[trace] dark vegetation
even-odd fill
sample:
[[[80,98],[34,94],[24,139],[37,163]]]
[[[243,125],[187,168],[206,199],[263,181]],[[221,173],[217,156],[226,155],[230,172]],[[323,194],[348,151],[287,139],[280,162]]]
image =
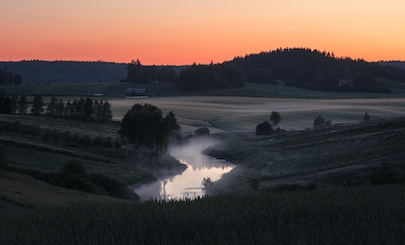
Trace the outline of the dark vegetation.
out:
[[[26,61],[14,62],[0,62],[0,67],[7,67],[8,70],[19,74],[24,78],[23,82],[29,84],[42,84],[65,83],[109,83],[118,82],[125,77],[127,64],[99,61],[93,62],[65,61],[56,61],[24,60]]]
[[[18,85],[22,84],[23,80],[23,78],[21,75],[17,74],[14,75],[11,71],[9,71],[7,67],[5,67],[3,68],[0,64],[0,86],[9,85]],[[1,93],[3,91],[1,90],[0,90]]]
[[[128,199],[137,199],[127,189],[128,184],[139,184],[155,180],[159,176],[164,173],[184,172],[184,165],[162,152],[159,159],[142,156],[136,159],[126,155],[125,148],[120,147],[127,142],[121,142],[118,134],[119,124],[114,122],[103,123],[75,121],[60,119],[56,117],[48,117],[29,115],[3,115],[0,121],[0,142],[4,153],[1,166],[7,171],[20,172],[55,185],[96,194]]]
[[[118,82],[138,84],[176,84],[178,91],[207,91],[215,89],[222,89],[243,87],[246,82],[252,83],[273,84],[277,81],[282,81],[291,86],[324,91],[341,91],[390,93],[389,89],[380,86],[403,86],[405,82],[405,69],[400,65],[394,62],[367,62],[361,59],[354,60],[348,57],[336,57],[332,52],[313,50],[306,48],[282,48],[272,51],[247,55],[243,57],[237,57],[232,60],[218,64],[195,64],[188,66],[143,66],[139,60],[134,60],[127,64],[122,64],[103,62],[41,61],[0,62],[0,67],[5,67],[0,74],[4,81],[3,85],[27,83],[32,84],[74,83],[109,83]],[[355,87],[338,87],[338,79],[353,79]],[[11,71],[21,75],[12,75]]]
[[[154,66],[145,66],[141,64],[141,61],[137,60],[132,60],[127,67],[127,74],[125,78],[120,81],[122,82],[138,84],[157,83],[174,83],[178,80],[178,75],[175,69],[171,66],[164,66],[160,67]]]
[[[127,146],[127,150],[130,151],[129,155],[138,155],[138,157],[145,154],[158,159],[167,152],[167,148],[170,137],[180,138],[180,126],[177,122],[175,114],[171,111],[164,118],[160,109],[150,104],[144,104],[144,105],[136,103],[124,116],[121,123],[120,128],[118,132],[122,139],[125,139]]]
[[[73,100],[73,102],[68,101],[65,103],[62,99],[58,100],[54,95],[48,104],[45,104],[41,95],[37,94],[34,98],[31,109],[31,113],[36,116],[43,115],[50,117],[55,117],[73,120],[80,120],[88,122],[96,121],[103,123],[110,122],[112,118],[111,104],[106,100],[93,99],[89,97],[78,100]],[[24,93],[18,98],[17,94],[12,96],[13,97],[0,95],[0,114],[27,114],[28,102]]]
[[[238,67],[231,63],[225,63],[221,64],[198,65],[194,64],[182,70],[179,75],[178,81],[176,85],[179,91],[194,91],[192,90],[203,91],[217,89],[224,89],[238,87],[242,87],[245,85],[245,81],[242,68]]]
[[[201,136],[206,136],[210,135],[210,130],[206,127],[201,127],[195,130],[195,134],[194,135],[198,137]]]
[[[229,62],[243,68],[247,82],[264,83],[273,83],[277,80],[295,82],[299,84],[308,84],[331,87],[337,86],[339,79],[344,79],[349,78],[354,79],[355,87],[372,87],[376,85],[375,78],[382,78],[396,81],[405,82],[405,70],[400,67],[392,65],[386,65],[376,62],[367,62],[361,59],[355,60],[348,57],[336,57],[333,53],[302,48],[289,48],[281,49],[281,48],[274,51],[264,52],[256,54],[251,54],[244,57],[238,57]]]
[[[308,191],[211,197],[192,201],[188,200],[163,202],[128,203],[77,205],[67,207],[18,210],[0,213],[1,222],[0,235],[4,244],[162,244],[372,244],[402,244],[405,239],[405,228],[403,220],[405,219],[405,185],[385,185],[376,187],[362,186],[355,188],[338,187]]]
[[[130,200],[134,200],[138,201],[139,197],[135,193],[130,191],[127,187],[127,183],[123,181],[116,178],[111,177],[107,175],[99,173],[88,173],[86,169],[84,164],[76,160],[71,160],[63,166],[59,172],[54,172],[42,175],[43,176],[35,176],[51,184],[63,187],[70,189],[78,190],[90,193],[101,195],[108,195],[113,197],[125,199]]]
[[[340,186],[348,186],[348,182],[354,185],[396,184],[404,183],[405,170],[404,166],[405,152],[405,147],[402,143],[405,139],[405,118],[400,118],[364,121],[347,125],[327,124],[325,119],[320,116],[314,121],[314,129],[281,133],[258,137],[251,137],[226,141],[221,145],[212,147],[205,152],[209,155],[232,162],[238,165],[239,171],[232,171],[213,185],[219,189],[212,188],[212,193],[223,192],[252,192],[252,180],[259,180],[259,186],[257,191],[262,192],[274,191],[302,190],[331,185]]]

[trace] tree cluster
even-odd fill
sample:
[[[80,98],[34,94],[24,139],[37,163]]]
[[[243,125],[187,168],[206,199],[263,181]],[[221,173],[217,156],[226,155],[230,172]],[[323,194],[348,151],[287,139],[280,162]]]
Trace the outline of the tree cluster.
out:
[[[200,91],[216,89],[223,89],[237,87],[243,87],[245,84],[244,74],[242,69],[231,63],[224,63],[222,64],[198,65],[194,64],[182,70],[179,75],[178,81],[176,85],[179,91]]]
[[[177,79],[177,72],[173,67],[169,66],[164,66],[160,67],[154,66],[143,66],[139,60],[132,60],[130,64],[127,67],[127,74],[126,78],[121,80],[121,82],[126,82],[138,84],[153,83],[175,83]]]
[[[127,64],[98,61],[91,62],[73,61],[52,61],[26,60],[28,61],[10,62],[0,62],[0,66],[7,66],[9,70],[19,74],[24,78],[24,83],[31,84],[65,83],[79,83],[118,82],[126,75],[126,68]]]
[[[247,55],[244,57],[236,57],[230,62],[243,68],[247,81],[257,83],[271,83],[275,80],[281,80],[329,86],[337,86],[339,79],[351,78],[355,80],[355,86],[375,86],[375,77],[390,79],[397,81],[405,82],[405,69],[391,65],[386,65],[376,62],[367,62],[360,59],[356,60],[346,57],[337,58],[333,53],[302,48],[286,48],[273,51]]]
[[[15,75],[5,67],[4,69],[2,68],[0,68],[0,85],[19,85],[23,82],[23,78],[22,76],[17,74]]]
[[[320,114],[314,121],[313,125],[314,129],[318,129],[329,128],[332,126],[332,121],[328,119],[323,118]]]
[[[75,147],[79,145],[81,147],[91,147],[93,146],[98,147],[111,148],[113,147],[118,148],[122,147],[120,143],[117,138],[114,143],[112,137],[104,137],[100,136],[92,137],[88,135],[82,135],[74,134],[69,131],[62,131],[55,129],[46,128],[42,128],[37,125],[33,124],[23,124],[17,121],[12,122],[10,121],[0,121],[0,132],[5,132],[12,133],[16,134],[29,135],[33,137],[41,137],[43,140],[57,142],[64,142],[66,145]]]
[[[181,130],[179,124],[178,126],[177,120],[173,112],[169,112],[164,118],[160,109],[150,104],[146,104],[142,105],[137,103],[124,115],[120,126],[119,135],[127,140],[127,144],[131,144],[134,151],[141,155],[146,153],[153,157],[159,157],[161,154],[166,152],[169,139],[173,132]]]
[[[73,119],[87,121],[109,122],[112,118],[111,104],[106,100],[94,100],[89,97],[78,100],[74,100],[71,102],[64,103],[62,99],[58,100],[54,95],[45,108],[45,104],[41,95],[35,95],[31,110],[32,115],[40,115],[45,113],[45,115],[68,119]],[[22,114],[27,114],[28,103],[26,97],[23,93],[18,99],[18,95],[13,95],[12,97],[0,95],[0,114],[11,114],[15,113]]]
[[[70,189],[78,190],[101,195],[109,195],[118,198],[135,200],[139,200],[139,197],[128,189],[126,183],[120,180],[103,174],[97,173],[88,173],[86,169],[84,164],[78,161],[72,160],[65,164],[59,172],[49,173],[44,176],[43,179],[51,184],[64,187]]]
[[[281,133],[286,131],[278,127],[278,128],[274,130],[272,126],[272,125],[275,126],[281,122],[281,117],[280,112],[272,111],[270,115],[270,122],[268,121],[264,121],[256,126],[256,135],[270,135],[274,133]]]

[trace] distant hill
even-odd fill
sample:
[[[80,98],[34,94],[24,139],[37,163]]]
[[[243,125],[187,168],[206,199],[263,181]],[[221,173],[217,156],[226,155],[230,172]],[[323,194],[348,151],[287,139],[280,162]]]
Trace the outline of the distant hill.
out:
[[[364,83],[361,85],[374,86],[371,79],[380,78],[405,83],[405,69],[400,68],[405,66],[405,62],[389,62],[384,65],[379,62],[367,62],[361,59],[354,60],[348,57],[335,57],[334,53],[303,48],[286,48],[267,52],[247,55],[243,57],[237,57],[230,61],[228,61],[243,68],[246,80],[249,82],[262,83],[273,83],[277,80],[281,80],[289,82],[302,83],[323,86],[337,86],[340,79],[354,79],[355,83],[357,78],[361,78],[366,77],[370,78],[370,84]]]
[[[121,63],[101,62],[102,61],[92,62],[66,61],[35,61],[5,62],[0,62],[0,67],[4,68],[5,67],[14,74],[20,74],[23,78],[23,83],[76,83],[119,82],[128,74],[126,69],[128,64]]]

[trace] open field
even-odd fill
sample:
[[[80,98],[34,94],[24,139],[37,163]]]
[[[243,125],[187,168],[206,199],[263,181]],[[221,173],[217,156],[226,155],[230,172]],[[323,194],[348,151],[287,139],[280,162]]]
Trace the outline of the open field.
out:
[[[134,103],[147,103],[152,104],[161,109],[164,114],[170,111],[174,112],[182,129],[183,133],[187,134],[192,133],[199,127],[205,126],[209,128],[212,133],[231,132],[254,132],[257,124],[269,119],[271,111],[279,111],[283,121],[278,126],[284,129],[299,129],[312,128],[314,120],[318,115],[330,120],[334,123],[350,123],[362,121],[364,115],[367,111],[372,119],[388,118],[405,116],[405,98],[356,98],[334,99],[278,98],[243,97],[233,96],[183,96],[181,97],[157,97],[141,99],[121,99],[111,100],[114,120],[120,121],[125,113],[132,107]]]

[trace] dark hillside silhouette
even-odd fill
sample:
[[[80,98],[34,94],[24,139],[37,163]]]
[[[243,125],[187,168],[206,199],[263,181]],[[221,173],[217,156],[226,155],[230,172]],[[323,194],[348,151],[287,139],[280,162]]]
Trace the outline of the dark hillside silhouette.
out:
[[[348,57],[335,57],[334,53],[303,48],[286,48],[273,51],[247,55],[244,57],[236,57],[230,62],[244,69],[247,82],[251,82],[272,83],[276,80],[288,81],[298,83],[304,83],[323,86],[337,86],[339,79],[353,79],[357,77],[363,77],[367,76],[375,78],[384,78],[405,83],[405,70],[400,67],[388,64],[386,65],[376,62],[367,62],[361,59],[354,60]],[[362,86],[372,86],[373,84],[361,82]],[[258,76],[267,79],[257,79]]]

